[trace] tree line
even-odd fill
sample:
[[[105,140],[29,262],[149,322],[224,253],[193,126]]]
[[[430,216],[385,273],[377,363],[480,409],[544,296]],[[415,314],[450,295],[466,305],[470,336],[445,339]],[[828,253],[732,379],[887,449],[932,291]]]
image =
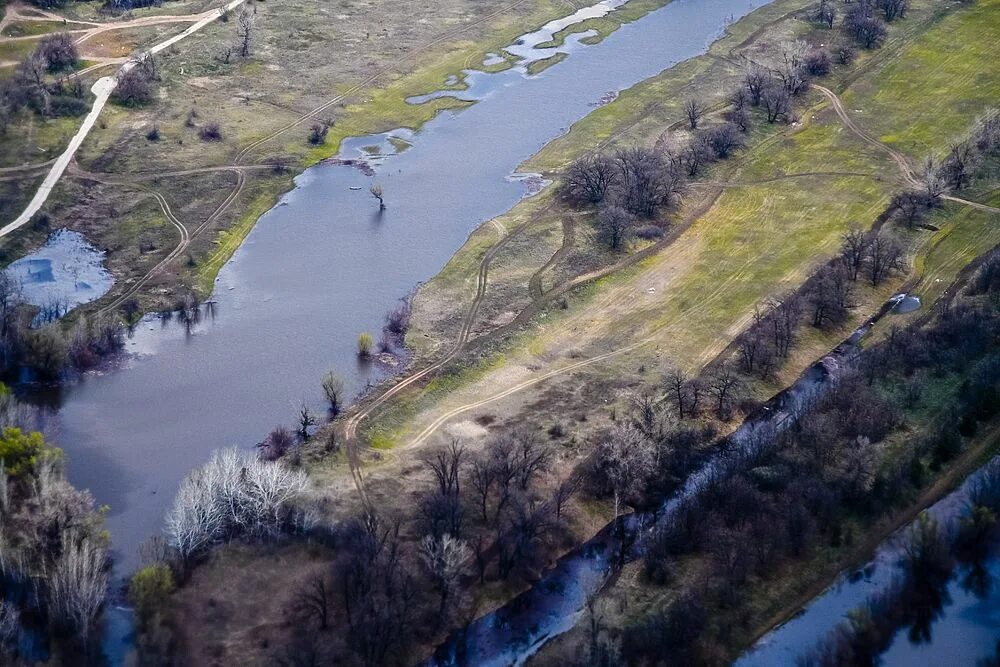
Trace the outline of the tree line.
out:
[[[693,665],[725,660],[718,647],[731,645],[754,619],[745,611],[751,590],[769,580],[784,562],[811,558],[821,548],[838,548],[856,539],[854,525],[869,525],[885,512],[904,503],[929,481],[931,472],[940,469],[961,452],[982,423],[994,417],[1000,408],[1000,358],[992,342],[1000,332],[994,276],[998,253],[992,252],[957,300],[929,325],[893,331],[887,341],[861,352],[823,395],[808,402],[789,427],[780,433],[767,428],[752,432],[748,441],[721,446],[731,461],[705,488],[659,522],[645,546],[642,568],[650,584],[679,586],[676,601],[615,633],[605,628],[603,650],[612,650],[627,664],[661,664],[664,658]],[[902,452],[886,450],[886,437],[911,423],[908,414],[928,400],[923,393],[941,376],[966,378],[947,406],[930,425],[920,425],[920,437],[911,438]],[[695,582],[678,578],[696,556]]]
[[[24,370],[45,381],[57,380],[67,369],[84,370],[94,367],[104,358],[121,350],[124,343],[124,329],[117,317],[109,315],[79,316],[71,327],[66,327],[59,321],[33,328],[34,310],[24,302],[17,282],[5,273],[0,273],[0,377],[16,377]]]
[[[997,516],[1000,511],[1000,459],[993,458],[984,468],[969,495],[968,508],[954,525],[942,525],[924,512],[907,531],[901,555],[901,570],[889,588],[876,594],[848,615],[848,620],[839,624],[796,662],[802,667],[825,667],[877,664],[879,656],[889,647],[901,629],[907,629],[907,638],[914,643],[930,642],[932,629],[948,599],[947,586],[961,572],[960,587],[977,597],[984,598],[996,583],[984,566],[1000,534]]]
[[[0,661],[7,665],[34,664],[40,657],[38,653],[23,654],[24,647],[34,646],[49,658],[69,660],[97,654],[94,627],[108,597],[110,561],[108,537],[103,529],[102,514],[89,491],[79,491],[66,481],[61,451],[48,443],[36,429],[40,420],[36,412],[19,403],[5,386],[0,385],[0,526]]]

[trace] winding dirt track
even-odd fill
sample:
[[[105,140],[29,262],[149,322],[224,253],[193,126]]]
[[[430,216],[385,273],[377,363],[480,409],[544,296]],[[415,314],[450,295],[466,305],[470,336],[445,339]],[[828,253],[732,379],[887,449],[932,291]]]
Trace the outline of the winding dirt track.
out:
[[[627,346],[561,367],[521,382],[503,391],[485,398],[456,407],[440,415],[399,450],[407,450],[420,446],[438,429],[454,417],[512,395],[550,379],[627,353],[653,342],[674,325],[664,325],[649,332],[648,336]],[[348,443],[349,460],[354,478],[365,505],[369,504],[357,449],[356,436],[358,424],[393,395],[397,394],[417,380],[439,369],[457,356],[466,346],[468,331],[485,289],[489,261],[484,262],[480,267],[479,284],[476,299],[465,320],[460,341],[450,353],[435,364],[400,382],[349,420],[345,433]],[[909,187],[922,188],[922,183],[903,154],[877,140],[860,127],[851,119],[837,95],[828,88],[813,83],[814,88],[826,97],[845,126],[863,141],[887,154],[896,165],[903,180]],[[619,264],[589,274],[582,275],[552,288],[548,293],[539,294],[541,270],[532,276],[532,295],[538,297],[514,321],[524,321],[523,315],[536,312],[542,303],[550,301],[552,297],[565,293],[583,284],[617,271],[624,267]],[[871,173],[811,172],[785,175],[761,180],[765,182],[812,176],[851,176],[872,178]],[[942,195],[944,199],[993,213],[1000,213],[998,208],[948,195]],[[737,182],[697,183],[717,188],[742,187],[753,184]],[[727,287],[722,283],[710,298],[698,306],[699,311]],[[659,243],[651,248],[652,252],[659,252],[663,246]],[[694,213],[694,220],[706,213],[707,209]],[[543,270],[554,263],[554,258],[549,260]],[[555,254],[562,253],[566,247],[565,243]],[[488,337],[493,338],[500,331],[495,331]]]
[[[917,189],[923,188],[924,184],[914,172],[908,160],[903,154],[873,137],[855,123],[847,112],[838,96],[831,90],[825,87],[814,83],[811,87],[823,94],[829,100],[835,111],[846,127],[862,140],[885,153],[897,164],[901,175],[908,186]],[[947,194],[942,194],[940,198],[965,205],[981,210],[994,213],[1000,213],[1000,208],[995,207],[957,197]]]

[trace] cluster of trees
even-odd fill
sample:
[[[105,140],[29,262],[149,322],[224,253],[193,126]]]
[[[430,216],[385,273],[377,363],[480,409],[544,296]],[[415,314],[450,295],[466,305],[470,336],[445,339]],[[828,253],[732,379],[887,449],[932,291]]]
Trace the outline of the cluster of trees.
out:
[[[905,17],[908,7],[908,0],[859,0],[855,2],[846,2],[841,28],[847,39],[867,49],[875,48],[881,45],[887,36],[888,30],[887,24]],[[834,0],[821,0],[815,14],[815,20],[831,29],[833,28],[839,13]],[[843,50],[851,48],[845,45],[837,47],[839,54],[838,59],[843,62],[845,55],[849,60],[854,54],[846,55]]]
[[[901,628],[908,628],[909,640],[918,643],[930,639],[932,626],[947,601],[946,587],[954,577],[959,563],[967,567],[961,586],[980,598],[986,596],[995,583],[983,565],[996,543],[1000,526],[996,518],[1000,512],[1000,459],[995,459],[986,465],[970,494],[968,509],[954,527],[942,526],[926,514],[922,514],[908,532],[901,556],[902,572],[890,588],[875,595],[862,606],[849,614],[848,621],[841,624],[797,661],[803,667],[877,664],[879,655],[886,650]]]
[[[475,555],[477,575],[482,583],[489,575],[504,581],[518,575],[529,577],[544,560],[558,527],[556,505],[560,514],[568,498],[560,497],[558,504],[541,497],[535,487],[537,478],[548,469],[555,456],[552,448],[535,429],[526,427],[494,434],[488,439],[482,452],[474,456],[457,442],[425,458],[425,464],[432,474],[436,484],[419,499],[417,521],[422,533],[439,542],[447,536],[466,544]]]
[[[267,462],[249,452],[231,448],[214,453],[209,462],[191,472],[181,485],[166,519],[167,544],[184,565],[214,544],[236,537],[271,538],[294,524],[308,523],[309,519],[299,503],[308,485],[305,473],[278,462]]]
[[[124,340],[123,328],[117,318],[109,315],[82,316],[68,329],[58,322],[32,329],[33,309],[24,303],[20,294],[20,286],[8,275],[0,273],[0,376],[11,377],[26,369],[45,381],[55,379],[68,369],[85,370],[94,366],[103,358],[121,350]]]
[[[952,145],[947,155],[939,166],[938,174],[947,188],[957,191],[967,188],[988,160],[995,158],[1000,154],[1000,115],[995,108],[977,120],[968,138]]]
[[[752,324],[737,337],[738,363],[743,373],[768,378],[788,356],[795,343],[798,328],[807,320],[814,327],[826,329],[843,324],[853,307],[856,283],[864,276],[874,285],[879,285],[890,275],[902,268],[904,255],[902,244],[894,237],[885,232],[875,231],[867,232],[854,227],[843,235],[840,253],[835,259],[819,268],[803,285],[801,289],[755,310]]]
[[[41,433],[22,430],[30,420],[7,389],[0,387],[0,413],[5,421],[0,436],[0,610],[0,663],[28,657],[18,653],[25,644],[19,640],[32,633],[46,634],[55,641],[53,648],[70,656],[90,652],[93,626],[107,598],[109,573],[108,545],[102,526],[102,516],[89,492],[76,490],[64,479],[61,451],[46,443]]]
[[[644,548],[644,571],[651,582],[672,582],[679,566],[695,554],[709,567],[690,588],[685,584],[676,602],[625,629],[620,644],[621,658],[626,664],[653,664],[668,646],[672,657],[685,656],[692,662],[722,660],[714,651],[727,641],[731,626],[707,622],[706,609],[715,614],[738,609],[748,583],[770,578],[781,561],[810,557],[818,547],[846,545],[854,538],[847,521],[869,523],[926,484],[926,469],[938,467],[957,454],[980,421],[992,418],[1000,409],[1000,355],[992,343],[1000,332],[1000,315],[989,304],[994,296],[977,292],[977,277],[963,296],[930,325],[893,332],[887,341],[864,351],[834,379],[824,394],[807,401],[782,432],[766,424],[750,431],[739,441],[723,446],[729,457],[702,489],[660,520]],[[910,450],[887,457],[881,442],[902,423],[903,412],[921,400],[920,390],[931,378],[949,374],[968,378],[939,422],[926,429],[924,437],[910,439]],[[942,580],[934,573],[936,548],[929,528],[905,555],[921,583],[908,589],[916,597],[896,611],[911,625],[922,607],[914,602]],[[976,510],[963,526],[963,549],[975,553],[988,516]],[[984,263],[979,273],[992,275],[992,264]]]
[[[86,113],[89,107],[85,99],[85,91],[79,77],[73,74],[52,79],[51,75],[73,69],[78,61],[78,52],[70,35],[66,33],[56,33],[43,38],[36,49],[17,65],[13,76],[0,80],[0,135],[5,133],[10,120],[24,108],[45,117],[78,116]]]
[[[422,462],[432,481],[399,515],[366,513],[337,525],[325,539],[337,552],[328,570],[308,579],[291,594],[287,606],[290,627],[296,628],[292,642],[278,650],[277,660],[300,665],[316,656],[323,661],[340,659],[368,666],[396,664],[412,659],[409,648],[474,613],[466,589],[477,582],[531,580],[549,556],[566,520],[566,504],[582,483],[573,477],[549,493],[539,483],[554,461],[555,451],[538,430],[525,427],[491,434],[481,451],[473,452],[458,440],[427,453]]]
[[[607,244],[613,249],[620,248],[640,219],[652,219],[660,207],[668,207],[678,202],[685,186],[683,173],[677,164],[659,150],[636,146],[617,150],[613,155],[598,154],[587,156],[576,161],[567,169],[560,191],[567,200],[577,205],[595,206],[598,211],[598,225]]]
[[[689,142],[681,149],[634,147],[619,149],[613,153],[588,155],[574,162],[567,170],[560,188],[560,195],[576,206],[594,206],[597,210],[597,225],[604,242],[612,249],[619,249],[637,230],[642,220],[653,220],[660,209],[676,205],[685,191],[687,177],[698,175],[703,167],[718,159],[724,159],[744,144],[742,134],[749,126],[728,122],[696,131]],[[701,112],[697,102],[691,100],[689,112],[697,115],[692,123],[696,125]]]

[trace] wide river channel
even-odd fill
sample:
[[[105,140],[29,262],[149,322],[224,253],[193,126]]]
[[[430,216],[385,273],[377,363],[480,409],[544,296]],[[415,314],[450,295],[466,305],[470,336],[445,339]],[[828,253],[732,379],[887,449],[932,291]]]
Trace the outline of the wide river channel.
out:
[[[577,36],[558,49],[535,49],[538,60],[564,50],[570,57],[532,77],[522,64],[501,73],[455,72],[470,85],[457,95],[478,101],[462,111],[444,112],[415,132],[401,130],[392,134],[410,143],[405,150],[370,161],[374,176],[349,165],[319,164],[297,177],[296,187],[262,218],[217,278],[214,313],[192,331],[148,317],[129,342],[130,359],[124,368],[86,378],[61,390],[50,435],[66,451],[71,482],[93,491],[98,501],[111,507],[107,519],[121,575],[136,567],[138,545],[161,530],[165,512],[181,479],[218,447],[253,445],[278,423],[290,424],[303,399],[319,409],[321,377],[336,368],[354,393],[378,378],[378,369],[359,364],[355,352],[359,331],[379,332],[385,313],[422,281],[436,274],[478,225],[511,209],[525,194],[525,185],[515,177],[516,167],[595,108],[607,94],[627,88],[705,50],[727,25],[767,2],[743,0],[676,0],[589,46]],[[364,158],[376,144],[389,152],[388,134],[345,141],[341,158]],[[509,50],[521,55],[571,19],[526,36]],[[380,214],[367,189],[375,180],[383,186],[388,209]],[[622,2],[610,0],[590,10],[602,14]]]

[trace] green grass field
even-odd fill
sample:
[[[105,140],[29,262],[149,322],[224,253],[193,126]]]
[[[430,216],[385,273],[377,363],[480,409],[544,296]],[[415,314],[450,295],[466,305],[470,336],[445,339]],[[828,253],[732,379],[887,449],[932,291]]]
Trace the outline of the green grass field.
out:
[[[967,134],[974,119],[988,108],[1000,106],[1000,67],[996,66],[996,46],[1000,41],[1000,0],[978,0],[974,5],[951,9],[920,37],[905,44],[897,55],[856,82],[843,95],[845,106],[851,110],[861,110],[854,115],[875,136],[905,153],[918,163],[930,154],[941,156],[950,143],[961,139]]]

